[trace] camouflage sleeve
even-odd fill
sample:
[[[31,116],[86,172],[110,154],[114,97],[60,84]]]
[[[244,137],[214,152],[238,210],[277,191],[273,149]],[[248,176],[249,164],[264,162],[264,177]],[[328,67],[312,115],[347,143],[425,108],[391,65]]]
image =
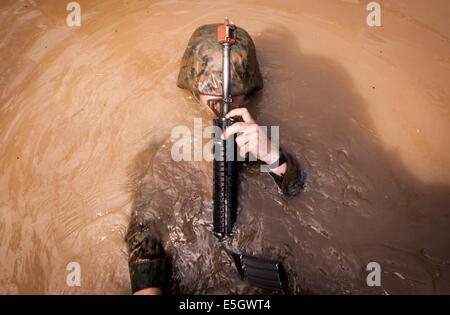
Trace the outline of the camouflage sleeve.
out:
[[[278,175],[271,172],[269,173],[283,193],[285,195],[289,197],[293,197],[299,193],[303,189],[305,182],[306,177],[306,173],[302,170],[298,162],[289,154],[281,150],[280,151],[284,154],[286,158],[287,168],[286,172],[282,176],[278,176]]]
[[[134,293],[143,289],[150,288],[161,288],[165,285],[166,266],[166,262],[164,250],[160,240],[153,234],[149,225],[145,225],[139,222],[139,218],[133,217],[127,233],[126,239],[129,249],[129,268],[132,291]]]

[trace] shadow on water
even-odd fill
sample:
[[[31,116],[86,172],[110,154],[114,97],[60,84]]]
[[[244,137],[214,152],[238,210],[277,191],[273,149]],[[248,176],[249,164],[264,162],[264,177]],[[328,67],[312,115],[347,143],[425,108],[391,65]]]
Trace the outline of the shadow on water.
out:
[[[413,175],[395,150],[388,150],[379,142],[366,100],[354,88],[352,81],[345,69],[332,59],[321,56],[304,54],[297,45],[297,40],[286,28],[274,27],[263,31],[264,38],[254,38],[266,88],[253,96],[248,109],[261,125],[279,125],[282,147],[300,160],[308,175],[305,191],[290,201],[279,194],[269,176],[259,176],[258,170],[250,168],[242,171],[240,201],[242,211],[238,223],[237,243],[247,252],[267,255],[284,260],[290,276],[290,293],[450,293],[450,216],[450,186],[424,183]],[[136,159],[136,164],[132,166],[132,191],[136,192],[135,207],[145,207],[151,204],[167,205],[184,200],[192,201],[194,196],[200,195],[201,202],[191,204],[206,208],[211,206],[211,190],[195,182],[205,176],[211,176],[211,172],[200,170],[200,175],[191,169],[187,172],[173,163],[164,167],[172,173],[186,178],[184,182],[175,182],[154,194],[155,172],[161,164],[155,164],[156,145],[152,145]],[[226,265],[213,262],[203,265],[200,253],[195,253],[197,246],[193,243],[187,258],[178,253],[174,260],[182,258],[184,267],[193,269],[179,271],[188,278],[174,291],[186,293],[214,293],[207,284],[197,285],[201,277],[210,277],[209,285],[221,282],[217,269]],[[166,214],[172,229],[180,225],[192,225],[187,237],[202,238],[205,244],[215,241],[204,236],[209,222],[198,224],[188,218],[177,222],[176,216],[184,216],[183,211],[198,211],[185,204],[175,214]],[[366,283],[366,265],[372,261],[378,262],[382,268],[381,287],[368,287]],[[228,282],[224,287],[225,293],[254,293],[249,289],[233,290]],[[369,86],[366,93],[384,93],[375,86]],[[158,224],[163,234],[169,232],[169,224]],[[206,259],[216,259],[218,254],[213,251]],[[204,163],[203,169],[211,168],[210,164]],[[189,278],[194,288],[189,288]]]

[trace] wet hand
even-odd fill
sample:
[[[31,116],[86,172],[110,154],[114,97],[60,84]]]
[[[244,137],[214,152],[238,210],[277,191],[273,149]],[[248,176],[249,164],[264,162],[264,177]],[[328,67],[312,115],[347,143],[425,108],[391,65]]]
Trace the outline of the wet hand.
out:
[[[269,164],[276,162],[279,158],[279,152],[272,144],[260,127],[254,120],[246,108],[237,108],[230,111],[225,117],[228,118],[238,116],[242,118],[243,122],[238,122],[233,124],[224,131],[222,135],[222,139],[226,139],[232,135],[240,132],[241,134],[236,137],[236,142],[240,149],[240,155],[244,158],[249,151],[259,160]],[[286,171],[286,167],[285,163],[277,168],[272,170],[272,172],[278,175],[282,175]]]

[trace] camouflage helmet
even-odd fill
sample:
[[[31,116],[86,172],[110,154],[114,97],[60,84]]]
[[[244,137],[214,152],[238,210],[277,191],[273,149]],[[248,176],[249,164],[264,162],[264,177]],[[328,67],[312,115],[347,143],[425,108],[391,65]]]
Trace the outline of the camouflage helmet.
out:
[[[222,78],[223,49],[217,38],[217,30],[220,23],[214,24],[203,25],[197,28],[192,35],[183,56],[177,82],[178,87],[184,89],[188,89],[196,95],[201,94],[219,96],[223,95]],[[231,82],[231,96],[248,94],[255,90],[263,88],[263,82],[256,56],[256,50],[253,41],[247,32],[240,27],[236,27],[237,38],[236,43],[231,46],[230,62]]]

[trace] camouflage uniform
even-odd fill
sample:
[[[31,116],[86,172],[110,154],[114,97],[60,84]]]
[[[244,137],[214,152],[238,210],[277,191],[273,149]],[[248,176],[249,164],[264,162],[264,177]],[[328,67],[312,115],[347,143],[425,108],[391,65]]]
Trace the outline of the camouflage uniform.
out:
[[[198,27],[191,37],[182,59],[177,84],[178,88],[189,89],[196,97],[200,94],[223,96],[222,80],[223,47],[217,42],[217,29],[220,24],[210,24]],[[133,293],[146,288],[163,287],[166,275],[166,262],[163,248],[159,240],[141,218],[140,212],[146,209],[138,209],[132,217],[126,240],[130,251],[129,267]],[[230,58],[231,82],[231,96],[242,95],[247,95],[264,87],[256,56],[255,46],[250,36],[244,29],[237,27],[237,36],[236,43],[232,46]],[[286,159],[287,171],[282,177],[269,172],[284,195],[292,197],[299,193],[304,185],[305,175],[301,170],[297,161],[290,155],[282,151]]]
[[[133,293],[148,288],[163,288],[165,284],[166,272],[166,261],[163,247],[159,239],[153,234],[148,225],[138,222],[137,216],[133,216],[131,223],[128,229],[126,240],[128,244],[130,253],[129,262],[129,268],[132,290]]]
[[[289,197],[293,197],[299,193],[303,188],[305,183],[306,177],[306,173],[302,171],[298,163],[291,155],[287,153],[282,150],[279,150],[284,154],[286,158],[286,162],[287,168],[285,174],[279,176],[273,173],[269,173],[275,181],[278,186],[284,195]]]

